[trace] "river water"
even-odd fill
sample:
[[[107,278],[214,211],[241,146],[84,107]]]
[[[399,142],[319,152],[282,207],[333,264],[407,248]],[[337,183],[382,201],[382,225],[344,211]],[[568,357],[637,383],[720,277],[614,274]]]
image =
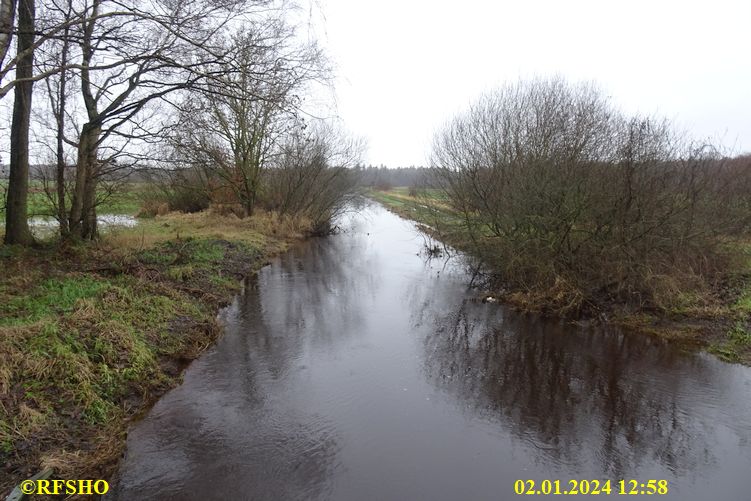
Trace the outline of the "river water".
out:
[[[342,234],[301,244],[247,281],[245,289],[220,316],[227,329],[222,339],[186,370],[183,384],[165,395],[141,421],[132,426],[114,498],[126,500],[316,500],[500,500],[522,498],[513,492],[516,480],[561,480],[561,491],[571,488],[570,480],[611,480],[611,496],[618,498],[618,480],[667,480],[668,493],[654,498],[682,500],[751,500],[751,369],[722,363],[709,355],[686,353],[661,341],[601,327],[583,328],[520,314],[498,305],[477,302],[459,260],[429,260],[421,251],[423,239],[412,224],[374,205],[348,220]]]

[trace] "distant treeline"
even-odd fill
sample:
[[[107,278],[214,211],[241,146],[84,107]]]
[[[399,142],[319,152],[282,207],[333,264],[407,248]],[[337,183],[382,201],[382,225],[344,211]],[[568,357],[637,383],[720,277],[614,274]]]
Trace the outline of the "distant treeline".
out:
[[[380,166],[361,166],[357,168],[358,172],[358,178],[361,186],[377,188],[378,189],[389,189],[393,187],[404,186],[411,186],[427,187],[431,185],[431,180],[430,169],[426,167],[414,167],[416,166],[405,167],[389,168],[382,165]]]

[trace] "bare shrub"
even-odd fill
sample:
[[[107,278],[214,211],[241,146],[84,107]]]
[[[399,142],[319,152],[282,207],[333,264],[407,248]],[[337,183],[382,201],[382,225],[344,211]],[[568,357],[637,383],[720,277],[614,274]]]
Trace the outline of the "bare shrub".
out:
[[[747,233],[750,220],[749,201],[734,184],[749,182],[749,169],[731,165],[710,146],[692,142],[674,131],[669,122],[648,117],[627,117],[613,107],[598,88],[591,84],[572,85],[561,79],[535,80],[507,85],[477,101],[470,109],[447,124],[435,137],[432,158],[437,180],[454,209],[461,212],[468,245],[498,272],[499,279],[520,289],[550,291],[550,300],[557,308],[576,310],[608,299],[658,307],[668,304],[662,292],[674,289],[656,285],[655,277],[667,276],[676,281],[680,276],[689,289],[712,282],[725,265],[724,242]]]
[[[148,187],[141,195],[143,206],[142,215],[149,216],[160,215],[167,211],[177,211],[187,213],[193,213],[208,209],[212,199],[212,180],[202,170],[194,168],[181,168],[179,169],[165,169],[155,170],[147,174]]]
[[[265,174],[263,183],[264,205],[269,209],[278,211],[281,216],[292,215],[310,220],[313,234],[324,234],[332,231],[334,219],[348,208],[348,204],[355,192],[356,177],[352,169],[358,160],[363,146],[358,142],[347,138],[333,127],[319,123],[310,128],[300,129],[288,137],[281,147],[273,165]]]

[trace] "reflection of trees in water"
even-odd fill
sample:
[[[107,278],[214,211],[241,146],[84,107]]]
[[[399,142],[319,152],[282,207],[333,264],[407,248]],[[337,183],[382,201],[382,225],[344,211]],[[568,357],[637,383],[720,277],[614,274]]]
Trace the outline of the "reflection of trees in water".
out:
[[[324,347],[336,336],[345,336],[357,330],[361,312],[354,307],[352,291],[359,290],[367,297],[367,288],[376,288],[376,282],[353,279],[359,268],[368,264],[357,246],[364,244],[361,239],[313,240],[281,257],[279,263],[246,280],[244,292],[224,314],[225,334],[215,348],[193,364],[184,384],[163,398],[157,409],[134,430],[129,441],[129,456],[120,490],[119,499],[193,499],[236,498],[239,491],[257,499],[303,499],[326,498],[339,447],[332,425],[319,416],[302,415],[290,409],[267,404],[278,385],[298,363],[307,343]],[[344,262],[341,257],[349,252],[353,255],[350,261]],[[200,471],[200,475],[185,475],[192,471]],[[206,477],[217,481],[206,483]]]
[[[369,266],[366,254],[357,248],[367,243],[362,239],[345,238],[341,239],[314,239],[281,257],[278,265],[265,268],[259,276],[251,276],[246,281],[244,293],[238,299],[237,308],[227,320],[231,329],[239,331],[248,351],[265,369],[279,377],[296,361],[307,346],[323,347],[358,330],[362,322],[362,303],[372,297],[377,287],[377,275],[371,273],[358,277],[361,269]]]
[[[129,433],[128,455],[115,499],[178,499],[183,500],[236,499],[238,491],[255,499],[324,499],[329,495],[331,471],[336,465],[339,446],[335,430],[321,417],[267,405],[275,387],[273,381],[283,377],[285,366],[279,361],[290,355],[289,345],[282,344],[262,328],[256,334],[233,332],[239,324],[232,324],[216,348],[192,365],[184,383],[164,397],[150,414]],[[251,291],[246,297],[248,308],[258,304],[257,293]]]
[[[716,375],[696,359],[680,356],[675,350],[660,346],[653,340],[639,336],[624,336],[614,332],[579,331],[512,313],[498,321],[487,321],[487,306],[465,301],[457,311],[437,316],[436,324],[425,339],[427,375],[436,385],[447,390],[477,414],[487,419],[502,421],[516,436],[529,438],[549,460],[559,463],[579,464],[591,461],[613,476],[625,475],[643,462],[655,461],[675,471],[691,470],[712,460],[708,451],[706,430],[713,424],[681,412],[692,408],[691,398],[679,391],[682,386]],[[693,363],[688,382],[686,366]]]
[[[268,413],[257,407],[248,405],[233,392],[222,388],[200,391],[190,385],[179,388],[165,398],[157,414],[152,413],[129,433],[128,452],[114,499],[204,500],[209,499],[237,499],[238,491],[254,499],[325,499],[331,487],[328,481],[335,466],[339,447],[333,430],[323,422],[288,414]]]

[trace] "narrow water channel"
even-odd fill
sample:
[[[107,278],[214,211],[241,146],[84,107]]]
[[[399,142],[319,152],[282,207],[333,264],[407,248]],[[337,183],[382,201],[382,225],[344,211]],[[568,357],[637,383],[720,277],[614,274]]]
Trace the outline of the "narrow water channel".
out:
[[[615,498],[619,479],[667,480],[669,492],[659,500],[751,500],[751,369],[725,364],[706,354],[687,354],[658,340],[600,328],[584,329],[516,313],[498,305],[474,301],[461,266],[421,256],[422,238],[412,225],[376,205],[349,220],[343,233],[301,245],[264,268],[221,315],[227,331],[220,341],[187,369],[183,384],[163,397],[144,419],[131,428],[115,498],[125,500],[491,500],[522,499],[513,493],[516,480],[560,480],[564,490],[572,479],[611,479]]]

